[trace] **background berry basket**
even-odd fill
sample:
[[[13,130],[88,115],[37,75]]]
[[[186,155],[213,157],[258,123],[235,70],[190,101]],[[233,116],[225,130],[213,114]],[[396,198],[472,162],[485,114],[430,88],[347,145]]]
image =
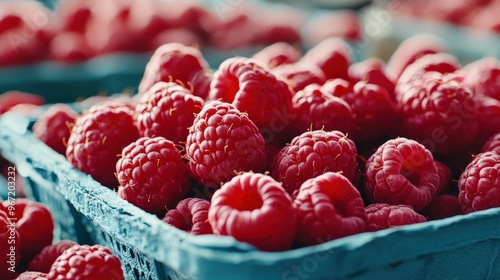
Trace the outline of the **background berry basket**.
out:
[[[3,157],[16,164],[18,171],[27,181],[27,196],[46,204],[51,210],[56,220],[56,239],[71,239],[81,243],[98,243],[108,246],[121,259],[127,279],[423,279],[487,279],[494,275],[500,275],[500,268],[497,264],[500,259],[500,209],[493,209],[436,221],[345,237],[319,245],[277,253],[260,252],[245,244],[237,242],[230,238],[211,236],[192,236],[170,226],[153,216],[118,198],[115,193],[74,168],[62,157],[33,136],[29,129],[34,120],[11,114],[0,117],[0,151]]]

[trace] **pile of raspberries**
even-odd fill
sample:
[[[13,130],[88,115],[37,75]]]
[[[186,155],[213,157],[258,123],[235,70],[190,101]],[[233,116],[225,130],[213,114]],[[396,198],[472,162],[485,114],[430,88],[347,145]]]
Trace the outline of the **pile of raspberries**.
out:
[[[326,39],[304,53],[294,46],[282,42],[267,46],[250,57],[232,57],[221,63],[218,69],[212,70],[198,49],[177,43],[161,45],[151,57],[136,96],[105,99],[79,114],[64,105],[58,105],[42,116],[34,127],[34,134],[56,149],[75,167],[116,192],[119,197],[154,215],[173,226],[195,235],[206,234],[227,235],[265,251],[280,251],[317,244],[350,235],[439,219],[500,206],[500,102],[500,63],[494,58],[484,58],[464,66],[448,52],[444,43],[434,37],[419,35],[402,42],[388,62],[373,58],[354,63],[350,46],[338,38]]]

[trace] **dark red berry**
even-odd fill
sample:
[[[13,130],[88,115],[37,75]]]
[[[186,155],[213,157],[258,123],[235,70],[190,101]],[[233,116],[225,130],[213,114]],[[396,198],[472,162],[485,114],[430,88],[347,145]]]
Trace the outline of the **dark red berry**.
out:
[[[210,206],[210,202],[206,200],[197,198],[187,198],[180,201],[175,208],[168,211],[162,219],[166,223],[194,235],[212,234],[213,232],[210,224],[208,220],[208,211]]]
[[[215,234],[233,236],[236,240],[248,243],[263,251],[282,251],[290,249],[295,236],[297,222],[292,200],[279,183],[269,176],[257,173],[247,172],[233,178],[213,195],[209,212],[209,220]]]
[[[400,226],[426,222],[428,220],[423,216],[415,212],[411,206],[405,205],[392,205],[380,203],[375,203],[377,204],[372,204],[366,207],[367,223],[367,227],[368,231],[376,231],[395,227]]]
[[[277,181],[282,182],[283,186],[289,194],[293,194],[307,180],[316,177],[329,171],[335,172],[339,172],[349,180],[354,180],[357,170],[356,151],[356,147],[353,141],[340,131],[330,131],[316,130],[303,133],[292,140],[291,144],[284,147],[274,159],[272,166],[271,174]]]
[[[422,145],[414,140],[403,138],[399,138],[389,140],[380,146],[377,150],[366,162],[366,171],[365,186],[366,194],[370,201],[374,203],[384,203],[396,205],[401,204],[405,204],[412,207],[417,211],[421,210],[432,200],[436,193],[439,182],[439,176],[431,152]]]
[[[363,232],[366,230],[366,216],[363,201],[359,192],[346,177],[338,173],[332,172],[328,172],[308,180],[302,184],[294,201],[294,206],[297,210],[298,220],[298,227],[296,241],[299,246],[305,246],[318,244],[342,237]]]
[[[150,137],[143,137],[125,147],[121,154],[122,156],[116,164],[116,173],[120,186],[118,189],[118,196],[137,206],[145,211],[156,215],[163,216],[168,209],[174,208],[181,199],[186,195],[190,188],[190,183],[185,164],[179,151],[173,142],[162,137],[148,138]]]

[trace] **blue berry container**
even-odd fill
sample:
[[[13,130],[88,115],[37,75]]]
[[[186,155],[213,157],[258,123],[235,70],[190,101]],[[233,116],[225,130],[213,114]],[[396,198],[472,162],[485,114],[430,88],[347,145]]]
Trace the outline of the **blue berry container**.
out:
[[[350,236],[314,246],[281,252],[261,252],[246,244],[238,242],[229,237],[207,236],[192,236],[167,224],[121,199],[112,191],[71,166],[65,159],[33,136],[30,129],[34,119],[8,113],[0,118],[0,154],[13,163],[26,183],[25,191],[28,197],[46,204],[52,212],[56,222],[55,240],[70,239],[83,244],[101,244],[109,247],[121,260],[127,279],[211,279],[215,280],[234,279],[281,279],[286,280],[321,279],[500,279],[500,209],[492,209],[446,219]]]

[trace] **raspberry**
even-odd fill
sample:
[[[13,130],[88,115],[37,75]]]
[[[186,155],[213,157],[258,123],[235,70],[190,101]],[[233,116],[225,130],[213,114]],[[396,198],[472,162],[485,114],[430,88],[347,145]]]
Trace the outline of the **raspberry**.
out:
[[[392,205],[381,203],[377,203],[366,206],[367,223],[367,227],[368,231],[376,231],[395,227],[400,226],[426,222],[428,220],[423,216],[414,211],[412,207],[407,205]]]
[[[29,261],[41,251],[46,246],[52,243],[53,238],[54,222],[51,212],[45,205],[25,198],[17,198],[15,205],[15,213],[14,211],[16,221],[15,226],[21,240],[19,251],[22,257],[21,264],[23,268],[28,265]],[[9,201],[4,201],[3,203],[5,207],[9,207]]]
[[[500,154],[500,133],[493,135],[489,138],[487,142],[485,142],[481,150],[481,152],[494,152],[498,154]]]
[[[84,33],[87,25],[95,16],[91,4],[93,2],[83,1],[74,1],[68,2],[64,1],[58,5],[58,9],[57,26],[63,31],[71,31],[79,33]]]
[[[500,155],[494,152],[485,152],[477,155],[469,165],[465,169],[458,180],[459,194],[458,198],[465,214],[472,212],[483,210],[496,207],[500,207],[500,188],[498,183],[500,171]]]
[[[436,220],[463,214],[462,213],[462,208],[457,196],[446,194],[442,194],[436,196],[427,207],[422,210],[422,214],[424,214],[427,218],[427,220]]]
[[[252,58],[262,63],[271,69],[279,66],[288,64],[292,64],[296,62],[300,59],[301,55],[300,50],[296,47],[283,42],[277,42],[262,49],[253,55]]]
[[[347,43],[343,39],[332,37],[322,41],[309,50],[302,58],[299,62],[303,62],[317,65],[324,73],[327,79],[332,79],[337,78],[348,79],[348,69],[351,62],[352,51]]]
[[[475,141],[477,148],[482,147],[489,138],[498,133],[500,133],[500,118],[497,117],[500,115],[500,101],[490,97],[482,95],[474,95],[476,102],[476,107],[475,111],[478,116],[478,122],[479,130]]]
[[[143,137],[125,147],[122,152],[122,156],[116,164],[116,170],[117,176],[120,186],[118,189],[118,196],[142,209],[147,212],[160,216],[163,216],[168,209],[173,208],[186,195],[190,188],[190,183],[185,164],[179,151],[173,142],[162,137],[148,138],[150,137]]]
[[[356,159],[357,153],[355,144],[343,133],[339,131],[330,131],[316,130],[314,131],[306,132],[296,137],[292,140],[291,144],[282,149],[278,155],[273,159],[271,174],[278,181],[282,182],[283,186],[289,194],[293,194],[294,191],[299,189],[302,184],[307,180],[316,177],[329,171],[335,172],[339,172],[347,178],[352,181],[355,177],[357,169],[357,163]]]
[[[290,85],[294,92],[298,92],[304,88],[308,85],[313,84],[322,84],[326,81],[326,77],[320,68],[313,64],[303,63],[296,63],[279,66],[274,68],[271,72],[276,75],[286,80]]]
[[[195,115],[200,112],[204,102],[201,98],[193,95],[186,89],[179,85],[174,83],[158,82],[142,95],[141,99],[136,109],[137,119],[136,123],[141,136],[152,137],[161,136],[175,143],[185,143],[188,133],[188,129],[193,123]]]
[[[234,50],[240,48],[246,47],[250,45],[255,33],[255,29],[248,14],[248,9],[254,9],[254,6],[248,3],[248,1],[240,4],[237,9],[224,9],[224,15],[220,11],[218,16],[223,16],[225,20],[219,22],[213,30],[210,39],[210,45],[219,50]]]
[[[139,134],[136,127],[133,116],[135,112],[127,106],[104,102],[95,105],[81,115],[76,121],[69,138],[66,153],[67,160],[75,167],[91,176],[105,186],[111,188],[115,188],[117,184],[117,180],[114,173],[116,164],[118,157],[124,147],[139,138]]]
[[[429,34],[420,34],[411,37],[403,41],[392,55],[387,65],[386,72],[390,79],[394,81],[398,80],[404,70],[422,56],[447,51],[444,42],[439,38]]]
[[[312,130],[327,130],[325,131],[338,130],[346,134],[352,133],[354,126],[354,117],[350,106],[343,100],[331,94],[325,90],[319,85],[314,84],[306,87],[295,94],[292,100],[294,116],[293,125],[290,130],[296,135]]]
[[[370,58],[360,62],[352,64],[349,68],[348,72],[351,83],[355,84],[360,81],[365,81],[366,83],[378,85],[386,89],[392,101],[395,99],[394,93],[395,87],[395,82],[388,78],[384,71],[385,65],[384,61],[378,58]]]
[[[54,38],[51,40],[49,48],[49,55],[52,60],[61,62],[66,63],[72,63],[85,61],[95,55],[95,53],[90,46],[88,41],[83,34],[75,32],[63,32],[61,33],[55,34]]]
[[[374,203],[403,204],[411,206],[417,211],[423,209],[432,199],[435,195],[439,182],[439,175],[431,152],[413,139],[399,138],[389,140],[380,146],[370,158],[366,161],[366,172],[365,187],[366,193],[370,201]]]
[[[436,54],[429,54],[422,57],[417,60],[412,64],[406,68],[397,81],[396,86],[396,94],[403,93],[407,91],[409,87],[413,86],[413,83],[421,84],[420,78],[426,73],[431,71],[436,72],[443,74],[456,72],[461,66],[456,57],[446,53],[438,53]],[[461,75],[457,74],[457,78]]]
[[[257,173],[247,172],[240,175],[235,176],[213,195],[209,212],[209,220],[215,234],[232,236],[239,241],[248,243],[263,251],[282,251],[290,248],[295,237],[296,225],[296,217],[291,198],[275,180],[269,176]]]
[[[297,210],[298,216],[298,225],[296,241],[299,246],[308,246],[323,243],[335,239],[363,232],[366,230],[366,224],[367,218],[365,212],[363,201],[359,192],[348,179],[338,173],[332,172],[328,172],[308,180],[303,183],[294,201],[294,206]]]
[[[483,95],[491,97],[497,100],[500,100],[500,64],[498,60],[494,57],[487,57],[473,62],[464,67],[465,75],[464,80],[464,84],[471,88],[475,95]]]
[[[300,33],[304,15],[303,11],[286,5],[280,6],[267,5],[258,7],[256,4],[257,11],[250,13],[251,21],[251,26],[253,29],[253,37],[249,45],[268,45],[277,42],[293,43],[297,44],[301,42],[301,35]],[[255,17],[255,15],[258,10],[259,15]]]
[[[437,186],[437,189],[436,194],[440,194],[445,192],[449,188],[452,176],[452,172],[450,168],[450,167],[443,163],[435,160],[434,163],[437,169],[438,174],[439,178],[439,182]]]
[[[123,271],[120,261],[108,248],[101,245],[95,245],[91,246],[87,245],[74,245],[57,258],[51,268],[47,276],[48,280],[69,279],[99,279],[120,280],[124,279]]]
[[[396,107],[386,90],[382,87],[374,84],[368,84],[363,81],[356,83],[353,88],[349,82],[341,79],[328,80],[322,87],[324,91],[342,99],[346,101],[351,108],[354,117],[353,134],[351,138],[358,142],[367,142],[374,141],[381,138],[392,129],[396,115]]]
[[[444,75],[436,72],[426,72],[418,82],[413,82],[407,90],[399,93],[396,97],[403,118],[402,123],[401,134],[406,137],[420,141],[434,153],[441,154],[450,154],[461,150],[470,145],[474,141],[479,129],[477,112],[475,112],[476,102],[470,90],[463,83],[459,76],[452,74],[448,74]]]
[[[43,55],[49,38],[42,29],[47,25],[50,18],[51,11],[40,2],[36,1],[14,1],[16,2],[2,3],[0,14],[0,65],[5,66],[15,66],[27,63],[33,63],[39,60]],[[44,18],[40,21],[39,19],[35,25],[32,14]],[[29,28],[29,35],[27,34]]]
[[[171,29],[167,29],[161,32],[154,37],[146,48],[149,49],[156,49],[167,43],[172,43],[176,42],[188,46],[203,46],[202,39],[196,34],[189,30],[185,28],[173,28]]]
[[[212,234],[213,232],[210,224],[208,220],[208,211],[210,206],[210,202],[206,200],[198,198],[187,198],[180,201],[175,208],[168,211],[162,220],[166,223],[194,235]]]
[[[0,115],[8,111],[16,105],[21,104],[30,104],[40,106],[45,104],[45,101],[43,97],[38,95],[17,91],[9,91],[4,93],[0,94]]]
[[[306,36],[306,42],[310,44],[314,44],[331,37],[339,37],[349,41],[356,42],[362,39],[362,29],[360,16],[354,10],[348,9],[339,9],[332,12],[327,12],[323,14],[316,14],[308,20],[305,27],[304,36]]]
[[[67,249],[68,249],[74,245],[76,245],[76,243],[70,240],[63,240],[55,244],[51,244],[44,247],[30,262],[28,266],[28,271],[35,271],[44,273],[48,273],[52,265],[57,258]]]
[[[78,116],[76,112],[67,105],[60,103],[52,106],[43,114],[40,117],[33,126],[33,134],[54,150],[59,153],[64,155],[67,147],[64,145],[69,138],[71,132],[71,128],[74,124]]]
[[[22,273],[14,280],[47,280],[47,274],[45,273],[33,271],[27,271]]]
[[[208,96],[211,78],[209,67],[199,50],[193,47],[185,46],[179,43],[168,43],[156,49],[146,67],[144,75],[139,86],[139,93],[142,94],[149,90],[155,84],[160,81],[175,81],[187,87],[192,87],[193,94],[204,99]]]
[[[250,119],[259,129],[263,129],[272,127],[282,114],[286,114],[291,111],[291,102],[293,94],[287,83],[271,73],[254,60],[238,57],[228,59],[223,62],[215,73],[211,85],[211,89],[209,99],[214,100],[219,100],[231,103],[240,111],[247,114]]]
[[[249,119],[247,115],[241,112],[232,105],[221,101],[214,101],[206,104],[201,111],[196,117],[193,125],[190,129],[186,144],[186,154],[189,160],[188,167],[191,176],[204,186],[216,188],[222,183],[234,176],[236,172],[245,171],[259,171],[265,166],[265,148],[263,136],[259,134],[258,129],[253,122]]]

